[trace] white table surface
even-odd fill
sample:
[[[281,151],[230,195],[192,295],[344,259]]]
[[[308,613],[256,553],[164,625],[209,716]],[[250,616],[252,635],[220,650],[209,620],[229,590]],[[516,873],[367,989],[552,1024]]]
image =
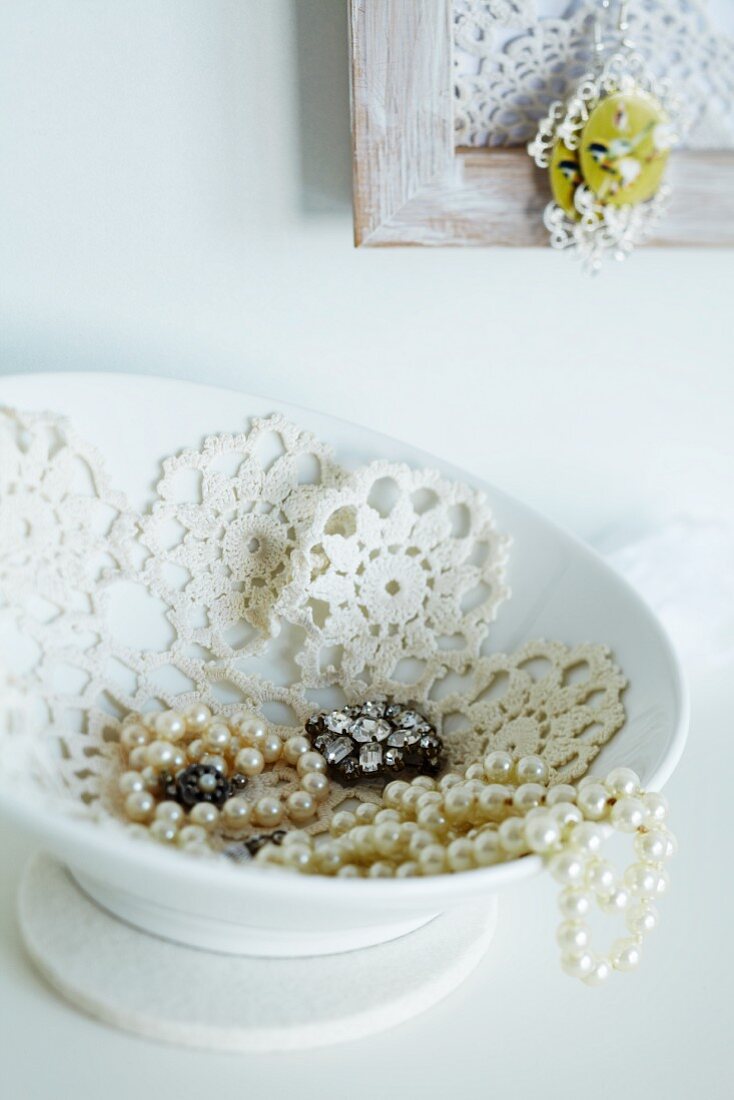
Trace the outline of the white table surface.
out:
[[[344,0],[99,0],[0,5],[0,65],[12,109],[0,112],[3,171],[0,175],[0,374],[26,370],[126,370],[216,383],[319,409],[407,440],[486,477],[580,534],[607,546],[663,517],[731,512],[734,454],[731,315],[734,261],[728,251],[646,250],[593,282],[549,250],[351,250],[346,15]],[[732,782],[730,666],[691,674],[693,713],[688,751],[668,788],[682,849],[673,866],[673,885],[640,971],[593,991],[561,975],[555,958],[553,885],[538,878],[502,896],[498,934],[484,964],[456,994],[421,1018],[373,1039],[305,1054],[237,1057],[169,1049],[113,1032],[70,1009],[37,978],[23,955],[14,919],[15,892],[29,846],[0,823],[0,1096],[5,1100],[290,1097],[507,1097],[549,1100],[723,1100],[734,1095],[731,952],[734,905],[729,844]]]

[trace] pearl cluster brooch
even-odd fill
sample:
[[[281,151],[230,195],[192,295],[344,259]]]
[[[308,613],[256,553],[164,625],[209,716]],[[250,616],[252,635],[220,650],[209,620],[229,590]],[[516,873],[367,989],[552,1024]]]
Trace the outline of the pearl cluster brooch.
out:
[[[238,838],[253,826],[274,828],[286,821],[298,825],[311,822],[330,788],[325,757],[313,750],[307,737],[297,734],[284,741],[255,714],[243,714],[227,719],[213,716],[207,705],[197,704],[182,713],[175,711],[127,715],[122,724],[120,740],[124,769],[117,782],[126,818],[157,841],[201,853],[210,851],[212,835]],[[300,787],[282,800],[276,788],[252,801],[244,795],[250,781],[281,762],[294,767]]]
[[[480,763],[469,766],[464,777],[450,772],[437,781],[427,776],[389,782],[383,794],[383,808],[363,803],[355,812],[337,812],[330,822],[331,838],[323,843],[300,831],[288,832],[278,848],[267,844],[256,854],[256,863],[309,873],[354,878],[401,878],[468,871],[533,854],[541,855],[555,880],[562,886],[558,902],[563,919],[557,935],[564,972],[598,985],[614,970],[631,970],[639,963],[643,936],[657,926],[658,916],[653,900],[666,892],[669,879],[663,865],[675,852],[675,840],[665,824],[668,804],[660,794],[641,792],[639,778],[628,768],[615,768],[604,782],[587,776],[576,787],[562,784],[549,786],[549,768],[540,757],[527,756],[515,761],[509,753],[494,750]],[[595,955],[590,948],[590,931],[584,919],[596,902],[601,912],[623,916],[629,934],[614,943],[608,955]],[[634,836],[636,859],[620,877],[600,853],[608,827]]]
[[[323,755],[335,775],[344,783],[379,777],[393,777],[405,771],[434,775],[439,769],[443,745],[433,726],[417,711],[399,704],[378,700],[369,700],[360,705],[348,706],[340,710],[315,714],[306,723],[305,730],[314,748]]]

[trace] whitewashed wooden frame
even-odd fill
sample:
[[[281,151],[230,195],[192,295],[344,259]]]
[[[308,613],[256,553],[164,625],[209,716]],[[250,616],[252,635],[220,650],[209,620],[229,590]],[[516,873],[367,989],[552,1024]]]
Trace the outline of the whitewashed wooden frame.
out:
[[[524,148],[454,148],[452,69],[452,0],[351,0],[350,6],[355,245],[359,246],[442,245],[482,245],[523,246],[548,245],[541,217],[549,197],[546,175],[535,167]],[[669,177],[675,193],[671,207],[652,244],[679,246],[734,246],[734,153],[679,151],[671,158]]]

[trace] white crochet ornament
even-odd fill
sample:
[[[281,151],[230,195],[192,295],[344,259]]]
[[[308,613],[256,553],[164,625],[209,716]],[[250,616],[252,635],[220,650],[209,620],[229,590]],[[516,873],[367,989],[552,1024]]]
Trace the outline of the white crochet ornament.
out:
[[[430,472],[378,461],[350,473],[338,465],[327,447],[280,416],[254,419],[246,432],[212,437],[163,461],[155,498],[139,513],[110,484],[101,458],[62,418],[0,409],[0,670],[4,723],[0,725],[0,761],[6,781],[33,798],[111,828],[122,828],[113,781],[120,767],[119,722],[130,709],[185,708],[198,700],[226,716],[248,707],[265,717],[282,737],[291,736],[322,703],[327,686],[336,703],[387,694],[415,702],[446,737],[448,763],[465,762],[488,747],[511,746],[543,756],[559,779],[576,779],[625,719],[620,697],[625,683],[603,647],[534,643],[513,656],[486,655],[491,622],[508,591],[504,579],[508,542],[496,529],[484,494]],[[342,790],[335,782],[311,829],[321,832],[345,797],[377,802],[380,790],[366,785]],[[283,798],[298,787],[296,771],[282,761],[253,781],[252,795],[275,788]],[[505,694],[488,704],[489,682],[501,671],[510,677]],[[574,666],[582,666],[579,682],[568,681]]]
[[[283,616],[305,629],[307,637],[297,659],[309,687],[338,683],[363,696],[367,691],[393,695],[397,700],[424,699],[443,668],[464,666],[478,651],[499,606],[509,593],[503,581],[509,540],[496,531],[483,494],[444,479],[431,470],[411,470],[405,465],[376,462],[355,472],[340,489],[322,493],[302,543],[294,555],[294,580],[282,603]],[[413,674],[407,684],[399,675],[401,662],[411,661]],[[328,660],[336,648],[341,652],[338,665]]]

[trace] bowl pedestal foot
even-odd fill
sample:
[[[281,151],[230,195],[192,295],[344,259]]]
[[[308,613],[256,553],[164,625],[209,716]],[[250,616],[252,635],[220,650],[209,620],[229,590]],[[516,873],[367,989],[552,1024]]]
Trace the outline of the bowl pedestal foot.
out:
[[[419,929],[386,943],[333,955],[293,958],[248,957],[192,948],[146,933],[120,920],[90,900],[60,863],[44,855],[35,857],[26,869],[19,895],[19,918],[23,938],[31,959],[52,987],[78,1008],[104,1022],[148,1038],[192,1047],[236,1051],[267,1051],[310,1048],[355,1039],[389,1028],[426,1010],[453,991],[480,962],[491,940],[497,920],[497,898],[491,897],[479,908],[457,909],[441,915]]]

